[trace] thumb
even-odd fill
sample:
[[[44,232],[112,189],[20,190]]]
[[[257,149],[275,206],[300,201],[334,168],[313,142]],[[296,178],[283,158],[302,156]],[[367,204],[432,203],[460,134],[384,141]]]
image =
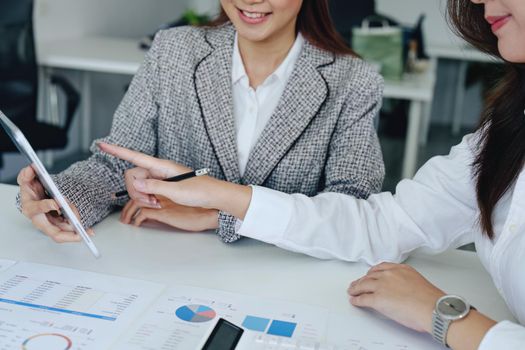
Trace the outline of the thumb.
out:
[[[24,168],[19,172],[17,179],[18,184],[21,185],[26,184],[32,181],[36,176],[35,172],[31,166],[28,166]]]

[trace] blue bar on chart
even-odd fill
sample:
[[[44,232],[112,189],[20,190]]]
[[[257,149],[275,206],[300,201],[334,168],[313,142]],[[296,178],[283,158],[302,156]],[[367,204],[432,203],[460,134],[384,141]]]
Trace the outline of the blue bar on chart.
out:
[[[287,322],[283,321],[273,320],[267,333],[267,334],[285,337],[292,337],[294,332],[297,325],[296,323]]]
[[[111,317],[100,315],[82,312],[59,308],[29,303],[19,301],[0,298],[0,303],[6,303],[16,305],[23,306],[35,309],[49,310],[50,311],[69,314],[93,318],[110,321],[115,321],[118,319],[115,317]]]
[[[263,332],[265,331],[270,321],[269,319],[253,316],[247,315],[249,316],[246,316],[242,324],[243,327],[250,330],[254,331]]]

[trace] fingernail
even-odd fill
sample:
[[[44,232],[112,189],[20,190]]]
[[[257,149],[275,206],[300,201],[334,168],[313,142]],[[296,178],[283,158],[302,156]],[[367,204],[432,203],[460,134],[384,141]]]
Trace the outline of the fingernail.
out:
[[[161,207],[159,201],[155,198],[153,197],[149,199],[149,205],[153,206],[155,208],[160,209]]]
[[[135,180],[133,183],[135,188],[138,190],[144,190],[145,188],[145,184],[144,180],[138,179],[140,180]]]

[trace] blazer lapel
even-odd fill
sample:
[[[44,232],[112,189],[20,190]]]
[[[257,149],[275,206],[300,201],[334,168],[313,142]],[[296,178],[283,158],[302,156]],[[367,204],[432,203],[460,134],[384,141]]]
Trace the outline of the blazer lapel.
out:
[[[212,49],[210,53],[202,59],[196,68],[194,78],[196,91],[204,122],[205,128],[226,180],[238,183],[240,179],[233,112],[232,83],[231,73],[234,38],[234,29],[230,26],[226,26],[208,31],[206,38]]]
[[[333,55],[320,50],[305,42],[302,53],[296,64],[293,72],[277,107],[251,152],[242,182],[246,184],[262,185],[275,167],[286,154],[317,114],[328,97],[329,87],[319,68],[333,63],[334,59]]]

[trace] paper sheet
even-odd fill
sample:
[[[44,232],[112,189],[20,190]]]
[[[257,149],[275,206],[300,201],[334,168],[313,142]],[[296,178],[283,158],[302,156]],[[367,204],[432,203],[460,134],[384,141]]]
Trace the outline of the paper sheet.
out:
[[[217,318],[221,317],[237,325],[242,326],[245,330],[237,349],[254,349],[253,340],[258,334],[297,341],[322,341],[326,331],[326,325],[328,314],[325,309],[304,305],[252,297],[213,290],[181,286],[168,289],[157,301],[144,317],[131,328],[117,348],[119,350],[183,349],[196,349]]]
[[[8,268],[0,273],[0,350],[17,349],[31,350],[40,349],[52,350],[72,349],[79,350],[108,348],[130,324],[135,319],[147,308],[163,289],[162,285],[136,280],[51,266],[21,262]]]

